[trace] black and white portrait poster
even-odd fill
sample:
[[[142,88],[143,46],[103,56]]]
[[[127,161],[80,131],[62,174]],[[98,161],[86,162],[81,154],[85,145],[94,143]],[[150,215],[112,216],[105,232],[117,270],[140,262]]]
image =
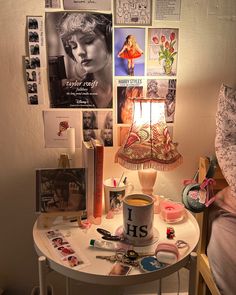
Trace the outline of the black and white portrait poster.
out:
[[[91,12],[46,12],[46,35],[49,73],[50,93],[50,104],[52,108],[112,108],[113,97],[112,96],[112,15],[108,14]]]
[[[83,139],[84,141],[88,141],[92,138],[101,140],[101,141],[105,147],[112,146],[113,146],[113,112],[109,110],[110,111],[101,111],[103,110],[95,111],[89,110],[87,111],[83,111]]]
[[[146,94],[147,98],[154,99],[159,99],[157,98],[165,99],[165,118],[167,123],[173,123],[174,121],[175,112],[176,98],[176,79],[158,79],[160,80],[154,79],[148,79],[147,82],[147,92]]]

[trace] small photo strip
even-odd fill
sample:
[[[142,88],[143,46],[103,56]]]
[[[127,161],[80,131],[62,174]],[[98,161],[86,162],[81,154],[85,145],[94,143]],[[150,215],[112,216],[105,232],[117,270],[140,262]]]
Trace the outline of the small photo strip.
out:
[[[38,94],[39,88],[37,76],[37,72],[36,67],[32,68],[30,59],[29,57],[25,57],[24,59],[25,67],[25,72],[26,88],[28,104],[35,105],[39,104],[38,103]]]
[[[109,271],[109,275],[114,276],[122,276],[129,275],[127,274],[131,271],[132,267],[118,262],[116,262],[112,267],[110,273]]]
[[[41,57],[43,57],[45,49],[44,37],[43,24],[43,20],[42,16],[27,16],[27,29],[28,47],[29,55],[31,63],[31,67],[35,68],[36,67],[40,67],[40,63]],[[44,60],[42,66],[46,66],[45,62]]]
[[[89,262],[83,255],[79,255],[76,252],[61,232],[57,229],[53,229],[45,232],[45,235],[50,244],[53,249],[53,250],[65,265],[72,268],[76,267],[79,268],[83,267],[89,264]]]

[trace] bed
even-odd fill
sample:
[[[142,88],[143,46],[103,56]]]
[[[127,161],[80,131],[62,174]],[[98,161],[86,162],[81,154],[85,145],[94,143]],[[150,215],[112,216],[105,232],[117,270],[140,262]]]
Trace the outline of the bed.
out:
[[[214,281],[210,268],[208,258],[206,253],[207,243],[209,236],[210,230],[208,224],[208,212],[206,209],[204,212],[195,214],[195,216],[199,224],[200,230],[200,238],[197,251],[198,256],[197,259],[197,287],[196,294],[199,295],[209,294],[216,295],[221,295]],[[228,185],[218,165],[215,171],[214,178],[216,180],[216,184],[214,187],[214,193],[216,193]],[[209,166],[209,159],[206,157],[200,157],[199,162],[199,176],[198,182],[201,183],[204,179]]]

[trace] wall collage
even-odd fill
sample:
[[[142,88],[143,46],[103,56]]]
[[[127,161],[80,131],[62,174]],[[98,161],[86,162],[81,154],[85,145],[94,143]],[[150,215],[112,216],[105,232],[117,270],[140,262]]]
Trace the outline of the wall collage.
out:
[[[43,111],[43,116],[45,140],[45,147],[60,148],[70,148],[69,132],[70,127],[75,129],[75,148],[81,148],[81,142],[96,138],[101,140],[105,147],[121,145],[132,121],[133,102],[128,98],[164,98],[166,106],[165,110],[166,120],[171,133],[175,116],[177,69],[179,34],[178,23],[180,16],[180,0],[171,1],[155,0],[117,0],[113,1],[103,0],[96,1],[54,0],[45,0],[45,16],[27,16],[26,24],[27,28],[28,54],[25,58],[26,89],[28,104],[35,106],[42,104],[46,104],[45,97],[49,96],[49,108]],[[177,22],[174,28],[168,26],[169,20]],[[48,80],[48,90],[45,85]],[[163,27],[163,21],[167,25]]]

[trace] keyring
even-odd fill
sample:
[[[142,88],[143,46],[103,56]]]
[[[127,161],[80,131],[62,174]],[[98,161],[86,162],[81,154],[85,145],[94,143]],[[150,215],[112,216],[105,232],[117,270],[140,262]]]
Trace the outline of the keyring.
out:
[[[125,256],[130,260],[133,261],[137,259],[138,259],[139,255],[136,251],[132,250],[127,250],[127,252]]]

